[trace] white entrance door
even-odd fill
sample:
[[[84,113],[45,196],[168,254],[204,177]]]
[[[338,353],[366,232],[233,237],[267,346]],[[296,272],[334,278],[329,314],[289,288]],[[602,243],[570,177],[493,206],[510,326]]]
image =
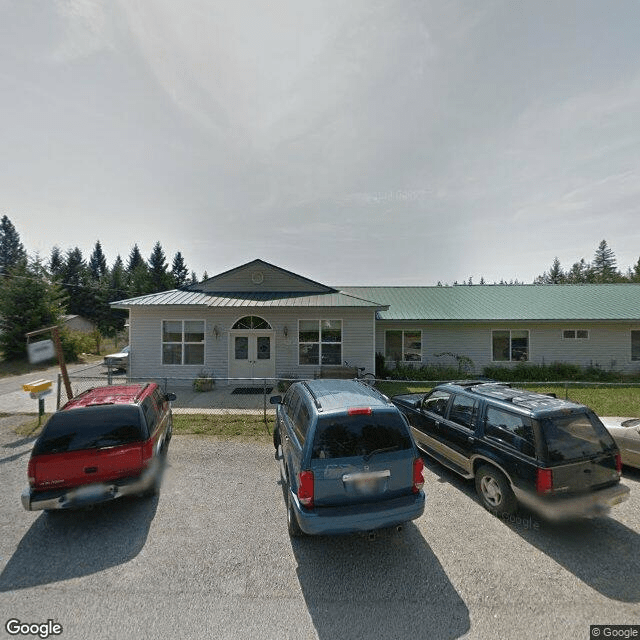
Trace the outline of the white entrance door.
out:
[[[233,378],[269,378],[275,376],[274,331],[239,331],[230,332],[230,359],[229,376]]]

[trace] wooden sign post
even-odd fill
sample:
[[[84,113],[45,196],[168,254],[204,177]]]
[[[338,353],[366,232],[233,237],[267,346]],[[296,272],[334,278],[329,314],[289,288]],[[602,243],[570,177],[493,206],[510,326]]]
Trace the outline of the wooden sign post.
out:
[[[63,379],[68,400],[72,399],[73,395],[69,379],[60,338],[58,326],[53,326],[25,334],[28,341],[32,336],[39,335],[50,331],[55,348],[55,350]]]

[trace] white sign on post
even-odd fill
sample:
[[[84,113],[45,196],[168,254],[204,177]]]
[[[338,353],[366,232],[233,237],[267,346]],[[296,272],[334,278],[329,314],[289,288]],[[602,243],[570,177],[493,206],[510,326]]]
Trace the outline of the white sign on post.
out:
[[[55,350],[53,341],[49,338],[48,340],[27,343],[27,349],[29,362],[32,364],[38,363],[47,360],[55,358]]]

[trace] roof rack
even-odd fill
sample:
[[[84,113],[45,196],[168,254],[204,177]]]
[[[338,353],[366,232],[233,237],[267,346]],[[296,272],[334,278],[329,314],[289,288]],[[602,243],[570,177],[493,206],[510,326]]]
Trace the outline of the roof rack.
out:
[[[135,398],[136,402],[140,397],[145,391],[149,386],[152,383],[147,383],[143,385],[138,394],[136,394]]]
[[[353,380],[360,384],[374,394],[380,399],[384,400],[387,404],[393,404],[390,399],[387,395],[383,393],[378,389],[369,384],[362,379],[354,378]]]
[[[470,390],[479,394],[493,397],[500,400],[521,406],[532,408],[543,407],[552,404],[560,402],[554,394],[543,394],[525,389],[520,389],[500,384],[484,384],[472,387]]]
[[[322,411],[322,406],[319,399],[315,393],[306,381],[302,381],[302,385],[305,387],[312,397],[314,401],[314,403],[316,407],[319,411]]]
[[[476,387],[482,385],[501,386],[506,387],[510,387],[512,383],[498,381],[486,378],[479,378],[477,379],[471,379],[456,381],[449,382],[448,384],[454,384],[461,387],[465,388],[469,388]]]

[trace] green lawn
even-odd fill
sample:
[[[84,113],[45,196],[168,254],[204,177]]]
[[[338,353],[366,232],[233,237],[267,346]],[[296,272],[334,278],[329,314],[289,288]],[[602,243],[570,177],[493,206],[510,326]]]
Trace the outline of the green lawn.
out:
[[[268,442],[272,440],[273,422],[273,417],[269,415],[266,426],[262,415],[242,414],[173,414],[174,433],[181,434],[211,435],[227,439],[243,439]]]
[[[273,417],[269,415],[266,426],[262,415],[237,414],[179,414],[173,413],[174,434],[189,434],[214,436],[226,439],[243,439],[252,441],[267,442],[272,441],[273,423]],[[16,425],[13,430],[20,436],[36,436],[40,430],[37,417],[24,422],[23,417],[16,417]],[[42,424],[46,422],[50,414],[44,414]]]
[[[269,416],[266,426],[262,415],[240,414],[184,414],[174,413],[174,433],[181,434],[209,435],[227,439],[242,439],[261,442],[270,442],[273,429],[273,416]],[[590,406],[599,416],[625,416],[640,417],[640,386],[618,386],[614,387],[592,386],[570,386],[566,388],[562,385],[531,383],[526,386],[533,390],[544,393],[554,393],[561,398],[568,396],[569,399]],[[429,384],[411,383],[393,381],[379,383],[378,388],[388,396],[405,393],[426,393],[430,388]],[[37,435],[39,430],[37,417],[25,422],[23,416],[16,416],[16,425],[14,429],[18,434],[24,436]],[[49,415],[45,415],[42,420],[43,425]]]

